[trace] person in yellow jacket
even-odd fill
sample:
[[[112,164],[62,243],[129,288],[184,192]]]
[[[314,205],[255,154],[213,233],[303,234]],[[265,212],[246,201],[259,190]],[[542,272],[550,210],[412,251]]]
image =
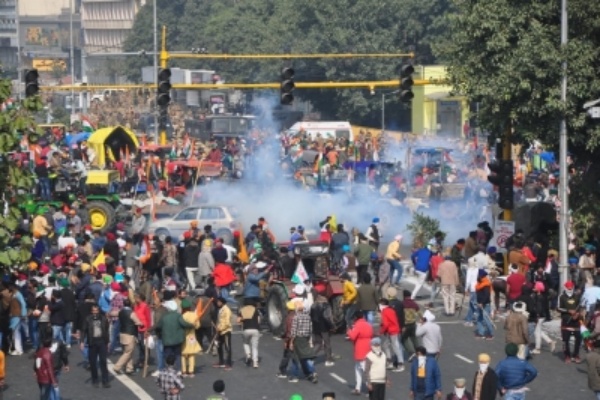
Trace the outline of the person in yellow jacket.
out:
[[[228,371],[231,370],[232,362],[232,357],[231,338],[233,329],[231,320],[232,316],[232,313],[228,306],[226,301],[223,297],[219,297],[216,302],[218,309],[217,332],[217,348],[219,359],[218,364],[214,364],[213,367],[218,368],[223,368]],[[224,358],[224,349],[227,355]]]
[[[346,272],[341,275],[340,277],[342,281],[343,287],[342,301],[341,304],[344,310],[345,314],[346,328],[350,329],[354,319],[355,306],[358,295],[357,290],[349,274]]]
[[[393,241],[391,241],[387,248],[385,258],[391,268],[390,273],[390,283],[394,285],[394,286],[398,286],[402,276],[403,272],[403,268],[399,261],[403,258],[400,253],[400,248],[402,239],[402,235],[396,235]],[[394,278],[394,272],[396,273]]]
[[[181,300],[181,306],[183,319],[187,322],[194,325],[194,328],[185,329],[185,340],[182,345],[182,377],[194,377],[195,363],[195,357],[202,349],[196,338],[195,332],[200,326],[200,322],[195,311],[192,310],[192,305],[189,299],[185,298]]]
[[[32,225],[32,231],[34,238],[41,240],[44,245],[44,254],[49,254],[50,250],[50,244],[48,235],[52,232],[52,226],[48,222],[44,214],[47,212],[47,209],[42,207],[37,210],[37,215],[33,218]]]

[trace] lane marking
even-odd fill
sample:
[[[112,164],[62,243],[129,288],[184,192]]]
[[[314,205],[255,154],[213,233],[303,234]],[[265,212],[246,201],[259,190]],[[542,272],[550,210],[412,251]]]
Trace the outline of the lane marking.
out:
[[[112,375],[136,396],[140,400],[153,400],[154,398],[149,394],[140,386],[134,381],[124,374],[118,375],[114,373],[114,364],[109,360],[107,360],[107,365],[110,367],[108,372]],[[141,377],[141,370],[140,375]]]
[[[474,361],[467,358],[457,353],[455,353],[454,356],[470,364],[473,364],[474,362]]]
[[[348,382],[344,379],[338,375],[334,373],[330,373],[330,376],[337,380],[338,381],[343,384],[347,384]]]

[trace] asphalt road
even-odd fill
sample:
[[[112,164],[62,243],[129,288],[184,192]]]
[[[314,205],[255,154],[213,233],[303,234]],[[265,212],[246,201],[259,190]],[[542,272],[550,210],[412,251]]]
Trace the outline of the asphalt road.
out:
[[[223,379],[227,386],[226,392],[230,400],[287,400],[293,393],[299,393],[306,399],[320,399],[323,392],[334,391],[339,399],[359,398],[349,394],[354,384],[354,362],[352,358],[352,344],[344,339],[343,335],[336,335],[332,341],[334,353],[341,356],[333,367],[325,367],[322,353],[316,360],[316,369],[320,380],[316,385],[302,379],[297,383],[290,383],[275,376],[282,351],[282,342],[274,339],[270,333],[264,333],[260,342],[261,365],[259,369],[247,368],[242,361],[243,354],[241,336],[237,331],[232,339],[234,363],[233,369],[228,372],[210,367],[217,360],[209,355],[198,356],[196,364],[199,371],[195,378],[185,379],[186,388],[181,399],[204,399],[211,394],[212,382],[217,379]],[[501,319],[496,322],[499,329],[493,342],[474,339],[473,328],[465,327],[460,319],[442,316],[441,302],[439,298],[434,311],[442,328],[444,343],[440,363],[444,393],[451,392],[454,378],[465,377],[470,388],[477,366],[477,355],[482,352],[491,354],[493,366],[504,357],[504,333]],[[82,359],[78,350],[74,346],[71,356],[72,370],[62,375],[60,387],[63,400],[128,399],[161,399],[153,379],[149,377],[144,379],[139,375],[128,377],[111,375],[111,389],[96,389],[91,386],[89,373],[79,365]],[[559,353],[551,354],[545,349],[541,355],[536,356],[532,362],[539,372],[537,379],[529,385],[528,399],[555,399],[559,400],[592,399],[596,397],[587,389],[586,365],[566,365],[561,361]],[[32,372],[33,360],[26,355],[15,357],[7,356],[7,389],[4,399],[33,399],[39,396]],[[388,399],[408,399],[409,367],[404,372],[396,373],[390,372],[391,386],[388,390]]]

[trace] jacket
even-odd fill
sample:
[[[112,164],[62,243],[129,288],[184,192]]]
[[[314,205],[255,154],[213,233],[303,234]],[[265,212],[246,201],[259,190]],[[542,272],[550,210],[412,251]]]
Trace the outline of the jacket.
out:
[[[231,317],[232,313],[227,305],[223,305],[218,311],[217,330],[220,335],[227,333],[232,331]]]
[[[386,250],[385,259],[390,260],[399,260],[401,259],[400,248],[400,244],[397,240],[393,240],[388,246]]]
[[[354,254],[357,258],[358,265],[369,265],[371,261],[371,255],[373,251],[372,247],[367,243],[361,242],[356,247],[354,251]]]
[[[359,310],[368,311],[373,311],[377,310],[378,306],[378,298],[376,288],[371,284],[362,284],[357,291],[358,294],[357,299],[357,305]]]
[[[346,280],[343,284],[343,294],[342,296],[344,305],[347,305],[354,304],[356,301],[358,294],[357,290],[355,286],[350,280]]]
[[[247,275],[243,293],[244,298],[260,298],[260,289],[259,282],[265,278],[267,274],[263,272],[263,273],[254,274],[252,273]]]
[[[427,356],[425,364],[425,397],[434,396],[435,392],[442,390],[441,381],[441,375],[438,363],[434,357]],[[418,376],[417,378],[418,366],[418,358],[415,357],[412,362],[411,369],[411,376],[410,391],[417,393],[417,384]]]
[[[387,334],[391,336],[394,335],[398,335],[401,331],[401,330],[395,310],[390,306],[387,306],[382,309],[381,314],[380,334],[383,335]]]
[[[190,268],[198,268],[200,248],[197,241],[193,240],[189,240],[191,241],[185,246],[183,253],[183,257],[185,261],[185,267]]]
[[[376,383],[385,383],[387,379],[386,378],[386,369],[387,359],[385,354],[382,350],[378,354],[372,351],[367,354],[365,361],[365,370],[366,382],[367,384]]]
[[[75,321],[77,305],[74,294],[72,290],[68,288],[63,288],[61,291],[61,297],[64,307],[63,311],[65,320],[67,322],[71,322]]]
[[[460,284],[458,273],[458,269],[456,264],[451,260],[444,260],[439,266],[437,273],[437,277],[439,278],[442,285],[454,285],[456,286]]]
[[[133,309],[141,324],[138,328],[138,332],[142,333],[146,331],[151,325],[151,312],[149,307],[146,302],[142,302],[135,305]]]
[[[476,285],[476,292],[477,304],[487,305],[491,303],[491,292],[492,286],[490,281],[488,277],[485,277],[479,281]]]
[[[415,267],[415,270],[420,272],[425,273],[429,270],[430,261],[432,254],[430,250],[426,248],[422,248],[417,250],[411,255],[411,259]]]
[[[505,321],[504,327],[506,331],[506,343],[513,343],[518,345],[527,344],[528,342],[528,327],[527,318],[523,315],[514,311],[510,312]]]
[[[371,340],[373,337],[373,329],[371,325],[363,318],[356,320],[354,325],[350,331],[348,331],[348,336],[351,341],[354,342],[354,359],[357,361],[363,361],[371,350]]]
[[[498,378],[496,372],[491,368],[489,366],[483,378],[480,390],[480,396],[478,400],[495,400],[497,396],[498,390]],[[475,387],[479,371],[477,371],[474,376],[472,390],[473,396],[476,391],[476,387]]]
[[[38,384],[50,384],[55,385],[58,383],[54,374],[54,370],[53,366],[52,355],[49,348],[43,347],[36,352],[34,364],[34,370]]]
[[[82,341],[85,342],[90,343],[95,340],[96,341],[101,341],[107,344],[110,342],[109,335],[109,324],[108,320],[105,316],[100,314],[98,318],[100,322],[101,336],[97,338],[94,338],[94,317],[92,313],[84,320],[84,325],[82,331]]]
[[[136,337],[138,332],[134,320],[132,319],[132,315],[135,315],[130,307],[125,307],[120,310],[118,315],[119,327],[119,334],[126,334]]]
[[[174,346],[181,345],[185,339],[185,329],[194,328],[194,325],[187,322],[183,319],[183,316],[176,311],[168,311],[157,323],[154,329],[159,330],[161,334],[161,338],[164,346]]]
[[[405,324],[405,319],[404,306],[403,302],[398,299],[392,299],[389,303],[389,307],[393,309],[396,314],[397,319],[401,332]]]
[[[526,385],[535,379],[537,375],[537,370],[529,363],[516,357],[510,356],[499,362],[495,369],[498,377],[498,386],[500,390],[518,389]]]
[[[197,258],[198,275],[203,277],[210,275],[213,271],[215,267],[215,261],[209,247],[204,248],[199,254]]]
[[[600,350],[596,349],[588,353],[586,357],[588,376],[588,386],[592,391],[599,392],[600,390]]]
[[[439,325],[433,322],[426,322],[421,324],[417,324],[416,333],[415,333],[417,338],[421,338],[422,343],[426,350],[428,354],[436,354],[440,352],[442,346],[443,340],[441,329]]]
[[[231,266],[221,263],[217,263],[213,271],[214,282],[217,287],[224,287],[228,286],[236,280],[237,278]]]
[[[64,327],[66,323],[65,319],[64,310],[64,306],[63,301],[59,300],[57,301],[53,301],[49,304],[49,308],[51,313],[50,316],[50,324],[54,326],[62,326]]]
[[[333,320],[332,312],[331,307],[327,301],[327,300],[320,297],[315,301],[310,310],[311,320],[312,321],[313,333],[320,334],[324,332],[328,332],[335,327]]]

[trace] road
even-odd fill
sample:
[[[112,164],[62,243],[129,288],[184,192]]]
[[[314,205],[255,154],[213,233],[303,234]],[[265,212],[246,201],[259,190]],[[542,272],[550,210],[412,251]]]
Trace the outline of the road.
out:
[[[291,394],[299,393],[306,399],[320,399],[323,392],[334,391],[339,399],[351,399],[350,391],[354,383],[354,362],[352,358],[352,345],[341,335],[336,335],[332,342],[334,353],[341,356],[333,367],[325,367],[322,353],[315,362],[320,382],[315,384],[302,380],[297,383],[290,383],[275,376],[282,351],[282,342],[274,339],[270,333],[264,332],[260,342],[261,364],[259,369],[248,368],[242,363],[243,353],[240,332],[235,332],[232,343],[234,351],[234,368],[228,372],[210,367],[216,359],[209,355],[202,355],[197,358],[197,373],[195,378],[185,379],[186,389],[182,395],[183,399],[204,399],[211,393],[213,380],[223,379],[227,386],[226,392],[230,400],[287,400]],[[444,393],[452,391],[453,379],[464,376],[468,381],[468,387],[472,386],[472,379],[477,367],[477,355],[485,351],[492,356],[492,367],[504,357],[504,334],[501,320],[497,321],[498,331],[493,341],[482,341],[474,338],[473,329],[465,326],[456,318],[444,317],[439,299],[434,310],[442,329],[444,342],[440,363]],[[79,364],[83,358],[74,346],[71,356],[72,370],[61,377],[61,392],[63,400],[91,400],[102,399],[121,400],[137,398],[144,400],[161,398],[151,376],[144,379],[139,375],[128,377],[111,375],[111,389],[96,389],[91,386],[89,374]],[[593,399],[593,395],[587,388],[586,365],[566,365],[561,361],[559,353],[551,354],[545,349],[541,355],[535,356],[532,362],[539,372],[538,378],[528,386],[532,389],[527,399],[554,399],[558,400]],[[33,399],[39,395],[32,373],[33,360],[27,355],[13,357],[7,355],[7,373],[5,399]],[[390,373],[391,385],[388,392],[388,399],[407,399],[410,374],[408,367],[404,372]],[[552,332],[553,323],[548,323],[548,330]]]

